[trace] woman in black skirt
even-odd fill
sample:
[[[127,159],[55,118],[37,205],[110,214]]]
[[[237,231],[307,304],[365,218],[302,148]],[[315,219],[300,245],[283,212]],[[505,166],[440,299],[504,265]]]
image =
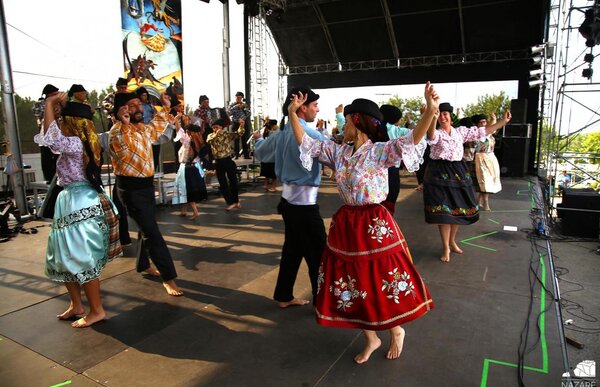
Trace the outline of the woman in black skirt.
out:
[[[462,253],[455,240],[459,225],[467,225],[476,222],[479,218],[479,210],[475,196],[471,174],[462,160],[463,156],[463,143],[470,141],[476,141],[493,132],[510,121],[511,115],[510,111],[506,112],[503,119],[493,125],[483,128],[461,126],[453,129],[451,114],[454,108],[448,103],[441,103],[439,107],[440,114],[438,119],[439,130],[428,130],[428,142],[431,148],[430,161],[425,172],[424,181],[424,204],[425,216],[427,223],[438,224],[443,247],[443,251],[440,259],[444,262],[450,262],[450,252]]]
[[[262,176],[265,178],[264,187],[265,191],[270,192],[276,192],[277,177],[275,173],[275,165],[274,160],[265,161],[261,160],[260,176]],[[276,120],[271,119],[267,119],[264,126],[263,133],[263,137],[265,139],[279,128]]]

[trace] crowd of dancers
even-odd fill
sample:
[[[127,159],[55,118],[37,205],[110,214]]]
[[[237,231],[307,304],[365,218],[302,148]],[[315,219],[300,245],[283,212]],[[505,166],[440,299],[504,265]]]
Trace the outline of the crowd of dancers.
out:
[[[276,120],[265,120],[265,130],[254,132],[255,155],[261,163],[265,191],[274,191],[277,179],[283,184],[278,210],[284,220],[285,232],[279,271],[273,297],[280,308],[311,304],[311,300],[294,297],[294,284],[303,258],[307,262],[317,323],[324,326],[362,329],[366,340],[364,349],[353,359],[361,365],[383,344],[376,332],[388,329],[391,339],[385,357],[396,360],[402,352],[405,332],[401,325],[424,315],[435,306],[430,293],[414,265],[406,240],[393,216],[399,191],[399,166],[413,172],[421,169],[425,222],[438,225],[442,246],[440,260],[449,263],[451,253],[462,254],[455,240],[459,225],[469,225],[479,220],[479,209],[489,210],[489,194],[500,191],[498,162],[493,155],[493,133],[512,119],[508,110],[500,120],[479,115],[465,125],[453,127],[453,106],[441,102],[434,86],[427,82],[424,91],[425,102],[419,122],[409,122],[410,128],[400,126],[401,112],[392,105],[378,106],[368,99],[355,99],[351,104],[337,107],[338,141],[311,125],[317,118],[319,95],[307,87],[291,89],[282,110],[288,121],[279,131]],[[57,317],[62,320],[74,320],[73,327],[86,327],[106,318],[101,302],[99,276],[107,261],[122,254],[122,245],[128,244],[127,215],[135,221],[142,235],[135,270],[161,277],[166,293],[176,297],[184,294],[175,281],[178,273],[156,220],[154,182],[157,144],[173,141],[178,144],[178,166],[173,204],[181,204],[181,215],[186,216],[189,206],[194,220],[199,214],[196,202],[207,199],[205,176],[216,173],[227,212],[241,209],[237,183],[235,156],[248,157],[249,110],[240,91],[227,116],[212,120],[207,112],[208,98],[202,95],[193,120],[176,107],[182,103],[167,94],[161,94],[159,107],[148,103],[147,89],[128,92],[125,86],[106,101],[113,121],[109,132],[97,136],[85,97],[73,97],[86,90],[77,84],[67,93],[47,88],[41,130],[34,140],[59,156],[56,166],[58,192],[53,205],[52,224],[46,255],[46,276],[67,286],[71,305]],[[318,195],[323,165],[331,169],[344,205],[333,215],[328,234],[318,208]],[[103,190],[100,169],[102,147],[109,150],[116,183],[111,199]],[[86,315],[80,291],[84,290],[90,309]],[[422,168],[426,148],[430,148],[427,166]],[[242,146],[234,152],[234,143]]]

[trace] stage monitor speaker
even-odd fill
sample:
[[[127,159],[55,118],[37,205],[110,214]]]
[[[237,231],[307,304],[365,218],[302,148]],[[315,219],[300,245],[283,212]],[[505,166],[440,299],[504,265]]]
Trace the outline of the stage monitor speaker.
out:
[[[531,124],[518,124],[508,123],[503,128],[503,137],[505,138],[509,137],[520,138],[531,138]]]
[[[600,210],[600,194],[589,187],[585,189],[567,189],[563,194],[561,208],[559,216],[562,220],[562,233],[565,235],[596,239],[599,237],[600,227],[599,229],[600,216],[600,212],[592,212],[569,210],[571,208],[581,210]]]
[[[502,154],[501,175],[509,177],[523,177],[527,171],[527,165],[529,157],[530,138],[502,138]]]
[[[512,99],[511,104],[510,110],[511,110],[512,117],[511,124],[523,124],[527,123],[527,111],[528,99]]]

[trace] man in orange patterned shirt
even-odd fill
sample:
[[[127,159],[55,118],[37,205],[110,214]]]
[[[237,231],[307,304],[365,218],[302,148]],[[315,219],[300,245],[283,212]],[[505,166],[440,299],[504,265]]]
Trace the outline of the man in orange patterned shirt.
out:
[[[149,124],[144,124],[142,106],[141,101],[136,93],[123,93],[115,95],[114,113],[118,121],[109,132],[109,141],[113,167],[116,177],[117,194],[122,202],[126,207],[129,214],[137,223],[142,235],[141,246],[138,251],[136,268],[138,272],[146,272],[151,275],[162,277],[164,287],[169,295],[178,296],[183,294],[174,281],[177,275],[172,258],[157,224],[155,214],[154,166],[152,154],[152,144],[161,138],[170,139],[168,125],[175,123],[175,118],[168,114],[172,103],[166,93],[161,96],[163,112],[157,113]],[[155,265],[157,269],[151,268],[149,258]]]

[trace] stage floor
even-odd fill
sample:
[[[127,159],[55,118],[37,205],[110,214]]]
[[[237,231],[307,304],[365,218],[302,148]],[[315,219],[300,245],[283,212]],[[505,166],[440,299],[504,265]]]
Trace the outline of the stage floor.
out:
[[[134,272],[135,245],[125,249],[125,256],[109,263],[102,274],[101,288],[108,319],[87,329],[75,329],[54,316],[64,310],[69,302],[64,288],[46,279],[43,272],[48,222],[36,221],[25,224],[26,228],[38,226],[38,234],[20,234],[0,246],[0,384],[4,386],[461,386],[517,386],[520,338],[528,333],[523,375],[525,386],[560,386],[564,367],[545,239],[531,238],[535,184],[525,179],[503,179],[503,191],[491,197],[492,212],[482,212],[478,223],[460,228],[458,236],[464,255],[453,254],[450,264],[439,261],[440,241],[437,227],[424,222],[421,193],[415,190],[415,178],[403,177],[396,215],[418,269],[430,289],[436,307],[425,316],[404,326],[407,334],[401,359],[390,361],[384,358],[389,335],[381,333],[384,344],[365,365],[355,365],[352,359],[362,349],[363,339],[358,330],[322,328],[316,324],[311,306],[279,309],[272,299],[283,238],[283,223],[276,211],[280,193],[266,193],[260,184],[243,184],[241,211],[226,212],[224,200],[215,197],[198,205],[202,214],[194,221],[180,217],[176,206],[161,206],[158,211],[159,224],[173,256],[179,276],[177,283],[186,293],[181,299],[167,296],[158,280]],[[585,289],[569,296],[593,316],[600,316],[599,256],[593,252],[598,245],[590,242],[552,243],[553,252],[563,269],[563,292],[575,282]],[[598,335],[567,330],[568,335],[587,345],[582,351],[567,346],[571,368],[583,360],[599,360],[600,348]],[[327,226],[341,201],[331,180],[325,179],[319,195],[319,205]],[[311,294],[304,264],[296,282],[295,296],[308,298]],[[518,231],[504,231],[504,226],[516,226]],[[565,313],[579,325],[587,323]],[[534,271],[539,279],[530,283]],[[585,326],[598,327],[598,321]]]

